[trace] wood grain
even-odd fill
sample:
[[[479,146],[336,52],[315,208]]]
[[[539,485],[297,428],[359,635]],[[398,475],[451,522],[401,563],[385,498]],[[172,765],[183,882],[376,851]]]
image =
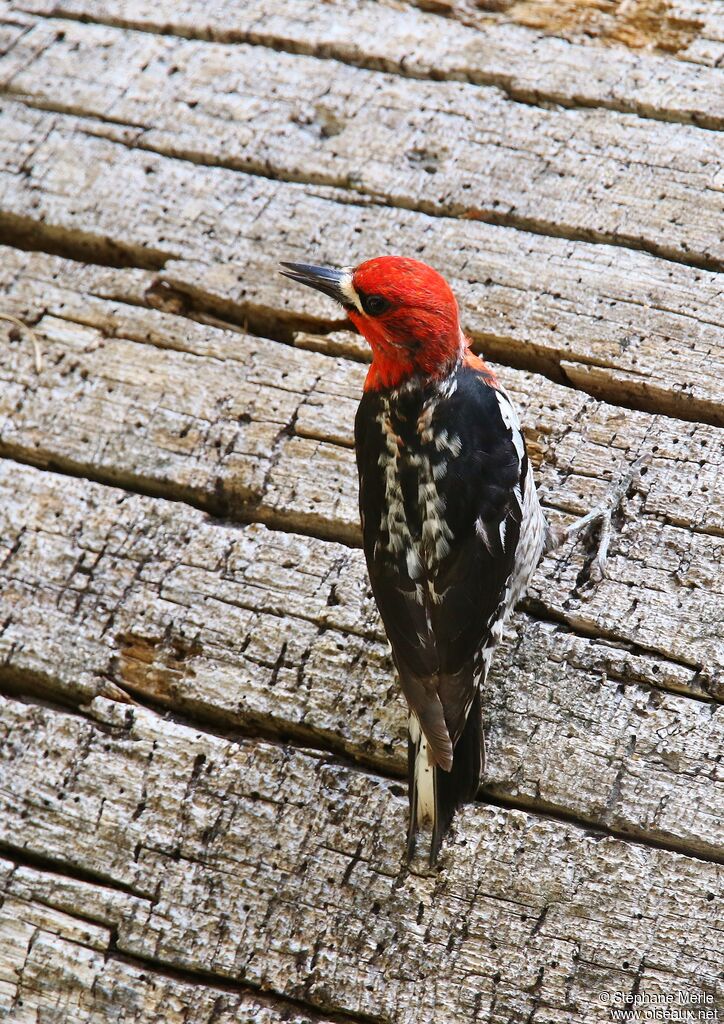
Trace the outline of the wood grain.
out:
[[[57,280],[33,282],[31,275],[17,277],[9,263],[11,309],[34,320],[39,310],[47,310],[35,329],[44,351],[44,372],[37,375],[31,347],[19,336],[9,343],[2,376],[3,421],[0,442],[5,455],[169,497],[190,500],[212,511],[358,544],[356,482],[350,430],[365,368],[356,362],[190,322],[179,316],[101,299],[81,299]],[[580,514],[602,499],[638,458],[646,461],[613,544],[608,579],[592,593],[576,584],[585,557],[581,548],[561,556],[554,589],[549,581],[543,598],[547,607],[581,629],[600,631],[670,656],[707,673],[719,671],[718,612],[723,514],[719,489],[721,451],[717,430],[603,406],[586,396],[531,375],[508,371],[503,378],[521,409],[544,500],[553,513]],[[673,629],[667,615],[686,625],[686,630]]]
[[[550,1019],[610,1020],[600,992],[629,990],[637,975],[644,990],[694,989],[720,999],[719,958],[716,952],[718,868],[661,851],[586,835],[574,827],[495,807],[471,806],[459,817],[454,848],[442,874],[429,876],[401,870],[397,842],[404,829],[405,799],[396,785],[331,763],[323,758],[256,741],[228,742],[160,719],[152,713],[97,698],[88,719],[5,701],[2,727],[13,729],[13,744],[2,766],[0,833],[16,832],[22,819],[25,845],[83,872],[108,873],[152,905],[129,909],[118,926],[117,950],[178,968],[239,980],[297,998],[324,1012],[328,1008],[404,1024],[437,1015],[447,1020],[523,1020],[543,1004]],[[680,920],[682,905],[692,914],[682,934]]]
[[[370,205],[365,201],[339,209],[347,194],[327,187],[284,183],[140,151],[87,134],[97,122],[52,115],[6,101],[1,117],[7,158],[0,179],[4,194],[0,226],[27,236],[32,247],[81,245],[81,259],[135,266],[165,266],[161,278],[194,305],[267,333],[315,323],[324,330],[344,324],[338,308],[328,299],[280,279],[277,261],[287,258],[337,263],[391,250],[410,252],[445,270],[460,299],[464,327],[490,357],[566,379],[562,361],[575,363],[577,387],[590,375],[597,394],[681,417],[723,423],[720,397],[722,316],[720,297],[722,276],[620,248],[545,237],[487,224]],[[622,395],[614,376],[600,369],[625,372],[629,379]]]
[[[585,39],[572,41],[521,25],[490,18],[473,26],[401,3],[380,3],[373,0],[335,0],[332,18],[313,0],[215,0],[200,7],[192,0],[163,0],[151,6],[140,0],[23,0],[11,9],[82,19],[165,34],[234,43],[245,42],[298,53],[311,54],[411,77],[460,80],[499,87],[520,102],[538,104],[555,103],[567,106],[599,106],[663,120],[691,121],[710,128],[721,128],[724,121],[724,97],[721,92],[721,70],[715,66],[721,55],[720,20],[710,17],[712,30],[703,29],[689,45],[692,53],[698,51],[702,66],[620,46],[593,54]],[[706,3],[707,13],[715,5]]]
[[[57,871],[26,866],[21,861],[0,859],[0,886],[4,897],[0,906],[0,1015],[16,1024],[32,1024],[47,1017],[50,1005],[55,1019],[83,1024],[114,1020],[121,1011],[124,1021],[140,1024],[156,1019],[169,1024],[235,1024],[241,1021],[262,1024],[332,1024],[328,1019],[238,986],[206,983],[190,974],[186,976],[160,968],[154,958],[134,960],[118,952],[116,935],[126,916],[151,912],[151,901],[114,888],[79,880]]]
[[[404,774],[406,714],[369,589],[361,551],[256,525],[231,529],[177,503],[154,500],[32,469],[1,464],[0,506],[13,508],[0,519],[2,537],[0,677],[15,692],[40,691],[57,700],[87,703],[99,694],[135,698],[180,711],[210,728],[266,732],[322,747],[393,775]],[[716,858],[721,848],[716,751],[721,748],[724,718],[718,705],[690,698],[704,694],[707,673],[603,637],[585,638],[560,624],[522,617],[499,653],[483,696],[488,740],[487,793],[518,804],[574,816],[593,824]],[[549,561],[542,564],[531,589],[559,615],[557,565]],[[657,646],[667,646],[661,614],[647,616],[649,630],[658,626]],[[656,585],[651,599],[642,584],[635,590],[641,605],[655,607]],[[610,607],[616,588],[611,586],[595,607]]]
[[[235,495],[253,503],[268,493],[269,511],[317,520],[351,538],[357,536],[356,488],[351,452],[353,419],[366,368],[338,354],[339,350],[362,354],[355,335],[299,336],[295,347],[204,324],[148,306],[166,300],[151,273],[99,269],[90,274],[72,262],[4,249],[0,272],[6,310],[32,323],[46,353],[44,373],[37,375],[28,342],[4,326],[9,342],[3,366],[5,424],[2,437],[6,449],[27,460],[72,464],[79,473],[133,475],[140,488],[167,486],[170,496],[194,495],[201,504],[216,497],[233,507]],[[498,368],[520,411],[540,484],[548,505],[570,512],[584,512],[639,457],[647,457],[645,513],[703,533],[722,534],[724,511],[717,485],[721,459],[718,430],[610,407],[533,374]],[[316,472],[303,474],[300,459],[315,457]]]
[[[392,206],[516,227],[545,234],[629,246],[718,271],[724,267],[719,141],[713,132],[689,126],[657,123],[605,110],[550,110],[516,103],[495,89],[454,82],[418,82],[338,64],[333,61],[240,45],[221,45],[50,19],[24,34],[6,62],[0,60],[0,80],[11,93],[46,108],[56,108],[140,129],[136,144],[153,151],[276,178],[338,186]]]
[[[3,417],[0,444],[6,456],[197,504],[214,512],[359,544],[356,484],[350,429],[364,370],[358,363],[198,324],[173,315],[98,299],[83,302],[78,325],[72,290],[42,284],[35,300],[31,283],[22,277],[15,312],[54,308],[61,316],[47,312],[34,328],[44,350],[44,371],[38,376],[31,346],[10,331],[1,389]],[[554,512],[583,514],[641,457],[646,462],[630,496],[612,546],[608,578],[592,591],[577,584],[585,562],[585,548],[565,549],[543,592],[531,591],[551,612],[583,630],[598,632],[663,654],[704,672],[704,685],[716,687],[720,668],[719,619],[723,516],[719,489],[721,450],[716,428],[681,424],[604,406],[583,395],[531,375],[511,372],[504,377],[522,410],[545,504]]]

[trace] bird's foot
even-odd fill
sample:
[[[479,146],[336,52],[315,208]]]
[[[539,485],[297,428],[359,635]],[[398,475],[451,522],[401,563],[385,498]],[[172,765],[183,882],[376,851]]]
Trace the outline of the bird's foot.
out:
[[[647,460],[646,455],[635,461],[608,494],[604,503],[596,507],[566,527],[552,531],[545,553],[555,550],[571,539],[575,539],[589,527],[597,523],[600,524],[597,550],[589,569],[588,578],[593,583],[599,582],[605,575],[605,569],[611,537],[613,514],[620,508],[623,501]]]

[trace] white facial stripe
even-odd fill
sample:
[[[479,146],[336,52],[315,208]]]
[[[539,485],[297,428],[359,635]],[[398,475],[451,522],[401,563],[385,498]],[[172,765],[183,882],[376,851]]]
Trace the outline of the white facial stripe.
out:
[[[354,306],[361,314],[363,311],[359,297],[353,285],[353,268],[347,267],[343,269],[343,275],[340,280],[339,285],[340,290],[350,304]]]

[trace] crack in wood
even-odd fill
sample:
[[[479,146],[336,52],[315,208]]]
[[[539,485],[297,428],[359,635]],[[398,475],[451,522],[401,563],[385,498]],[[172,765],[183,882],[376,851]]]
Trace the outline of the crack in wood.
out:
[[[471,275],[466,265],[476,258],[472,251],[472,224],[453,221],[462,236],[470,236],[465,257],[449,276],[461,300],[465,328],[494,355],[512,364],[531,365],[565,382],[634,407],[659,408],[686,418],[720,420],[722,406],[714,398],[713,369],[698,350],[714,349],[714,324],[707,329],[695,311],[715,285],[714,275],[700,271],[703,291],[699,301],[691,290],[700,278],[680,264],[670,264],[666,279],[677,279],[684,308],[674,315],[657,291],[638,294],[617,277],[609,287],[612,299],[592,292],[583,307],[572,313],[570,288],[578,266],[578,283],[582,283],[589,244],[572,242],[565,254],[549,244],[560,240],[522,233],[521,241],[528,239],[527,267],[530,271],[532,250],[562,258],[565,273],[558,292],[552,277],[548,288],[542,287],[538,272],[534,281],[517,282],[513,266],[500,279],[480,277],[482,265]],[[271,252],[264,254],[263,267],[234,265],[232,251],[209,240],[211,250],[201,263],[193,247],[203,240],[196,237],[185,257],[174,260],[159,275],[174,292],[191,294],[190,302],[242,322],[246,315],[259,321],[258,330],[269,331],[269,323],[286,325],[285,330],[321,321],[322,331],[342,327],[345,321],[321,317],[307,295],[293,303],[284,284],[275,289],[275,268]],[[264,207],[254,207],[260,217],[272,202],[312,208],[327,220],[322,204],[330,204],[330,214],[339,207],[340,192],[302,195],[296,186],[280,185],[279,194],[256,186],[257,179],[271,185],[266,179],[249,178],[248,184],[264,194]],[[128,173],[138,173],[137,152],[108,139],[88,138],[90,149],[127,152],[129,160],[119,157],[118,165],[128,163]],[[400,208],[395,217],[405,223],[408,236],[413,226],[428,234],[437,218]],[[481,225],[506,262],[512,256],[506,230]],[[182,162],[158,156],[159,166],[183,179],[189,188],[196,188]],[[601,273],[608,273],[614,247],[592,245],[590,259],[602,263]],[[87,228],[99,221],[99,211],[77,215],[74,209],[57,215]],[[155,190],[145,198],[163,220],[170,219],[164,200]],[[356,208],[352,221],[373,217],[379,231],[385,226],[373,206]],[[657,258],[641,253],[647,264],[639,269],[660,278],[664,271]],[[580,342],[581,331],[596,336],[594,353]],[[673,343],[673,333],[686,351],[693,349],[687,361]],[[147,235],[146,223],[133,226],[131,236]],[[232,187],[228,173],[223,173],[214,186]],[[23,190],[18,205],[24,211],[32,201]],[[642,334],[630,336],[631,322],[640,323]],[[638,267],[638,253],[626,248],[629,259]],[[653,368],[649,347],[660,357]],[[54,137],[50,147],[56,153],[60,140]],[[481,302],[489,312],[484,318],[479,311]],[[651,379],[642,381],[640,374],[646,369]],[[128,229],[119,232],[128,245]],[[636,307],[628,315],[622,303]],[[288,309],[296,310],[290,322]]]
[[[237,744],[263,742],[284,750],[290,745],[319,759],[320,764],[338,765],[354,771],[393,781],[405,778],[403,766],[362,754],[356,754],[332,735],[305,729],[290,722],[283,728],[275,728],[268,719],[260,719],[248,727],[224,725],[223,717],[199,708],[179,710],[178,704],[170,707],[160,699],[150,697],[147,690],[128,687],[139,699],[140,705],[148,712],[177,725]],[[516,797],[496,786],[482,784],[476,801],[503,808],[523,810],[535,816],[572,825],[588,836],[610,837],[646,847],[665,850],[709,863],[724,864],[724,854],[706,853],[685,843],[667,840],[635,828],[615,828],[596,818],[576,814],[541,798]],[[52,708],[43,694],[35,694],[32,677],[28,677],[25,687],[17,683],[4,695],[28,704]],[[102,729],[104,725],[80,705],[57,705],[57,712],[63,714],[73,713]],[[622,761],[606,805],[611,809],[617,801],[626,765]],[[22,850],[29,862],[35,866],[49,865],[54,871],[52,860],[34,852]],[[81,873],[75,873],[80,880],[100,881],[136,895],[149,895],[104,879],[87,877]],[[12,855],[16,847],[0,842],[0,854],[4,850]],[[349,878],[355,862],[354,857],[347,869]],[[73,870],[71,865],[63,865],[63,869]],[[3,691],[0,677],[0,696]],[[15,680],[23,675],[17,672]]]
[[[382,1021],[377,1018],[326,1009],[310,1002],[229,978],[213,972],[181,967],[152,956],[124,951],[121,935],[122,905],[113,906],[113,898],[120,893],[139,900],[144,900],[126,887],[102,883],[69,865],[48,864],[40,858],[0,845],[0,880],[7,873],[1,890],[6,899],[21,900],[31,911],[36,905],[60,912],[77,922],[104,926],[103,960],[105,964],[116,963],[133,969],[138,983],[149,982],[159,988],[165,980],[181,991],[205,990],[218,995],[214,1008],[219,1014],[228,1008],[229,996],[241,996],[250,1013],[268,1011],[278,1014],[273,1020],[294,1021],[294,1024],[357,1024],[361,1021]],[[98,933],[94,928],[94,934],[83,939],[82,930],[73,939],[66,933],[61,938],[80,946],[88,956],[97,948]],[[30,961],[33,947],[40,939],[41,928],[37,927],[26,944],[23,960]],[[23,989],[22,976],[18,973],[16,1001],[19,1005]],[[3,899],[0,894],[0,931],[3,925]],[[217,1020],[216,1012],[211,1014],[209,1024]],[[81,907],[79,897],[85,897],[88,902]],[[304,1014],[303,1020],[295,1014],[297,1010]],[[111,906],[104,902],[109,895]]]
[[[30,252],[41,252],[66,258],[77,262],[116,268],[135,268],[161,271],[168,260],[177,258],[172,254],[158,249],[124,244],[115,240],[75,229],[70,230],[33,218],[16,214],[0,209],[0,245]]]
[[[602,109],[652,120],[689,124],[718,131],[724,126],[724,117],[715,115],[702,103],[694,110],[686,111],[646,102],[633,87],[627,94],[620,88],[614,98],[601,90],[588,95],[583,73],[573,87],[563,88],[552,82],[525,83],[516,64],[496,71],[484,68],[481,61],[460,59],[449,70],[424,59],[424,53],[417,49],[412,60],[409,54],[386,53],[383,45],[376,52],[364,53],[360,46],[350,46],[331,33],[325,39],[304,38],[304,30],[286,33],[263,28],[272,19],[247,13],[245,22],[257,21],[252,28],[229,28],[227,20],[200,26],[197,19],[166,19],[155,22],[152,14],[143,17],[105,16],[89,4],[87,11],[77,12],[55,3],[47,13],[29,8],[32,12],[54,18],[204,42],[252,45],[282,53],[309,56],[415,80],[432,81],[465,81],[473,85],[497,88],[512,100],[526,106],[544,107],[554,105],[569,109]],[[552,63],[578,49],[590,68],[591,54],[587,47],[551,37],[549,42],[538,33],[520,28],[527,37],[522,45],[527,54],[533,48],[539,51],[538,61],[544,62],[547,56]],[[452,36],[450,50],[475,48],[476,32]],[[498,45],[505,52],[505,34],[493,29],[489,36],[491,50]],[[641,57],[627,71],[634,79],[641,62]],[[657,68],[656,58],[648,58],[652,67]],[[395,16],[388,10],[387,17]]]
[[[14,82],[19,70],[5,84],[5,95],[36,109],[84,119],[78,122],[80,130],[98,135],[97,125],[105,122],[109,127],[108,135],[119,144],[160,154],[204,166],[225,168],[280,181],[310,183],[339,188],[368,198],[371,203],[422,212],[432,216],[475,219],[522,231],[598,244],[615,245],[647,252],[663,258],[713,271],[722,268],[722,260],[710,255],[689,251],[690,230],[685,240],[680,240],[680,221],[677,216],[669,217],[670,229],[663,235],[656,217],[653,226],[645,220],[655,206],[645,203],[639,208],[624,200],[630,190],[621,183],[621,163],[635,168],[638,148],[651,144],[653,140],[646,138],[638,140],[629,123],[622,119],[618,144],[628,154],[617,162],[600,165],[599,175],[608,180],[607,189],[617,182],[622,192],[620,208],[615,203],[599,226],[590,224],[590,210],[579,209],[571,197],[564,203],[556,185],[550,192],[546,182],[557,182],[557,175],[571,179],[574,193],[581,191],[591,194],[590,207],[608,207],[612,196],[605,189],[598,194],[586,170],[586,157],[581,161],[574,158],[570,166],[556,156],[560,133],[582,135],[582,149],[600,163],[606,160],[601,151],[609,141],[606,132],[599,138],[601,127],[579,125],[578,130],[556,120],[557,114],[549,114],[550,125],[545,120],[524,126],[516,124],[516,117],[497,108],[495,103],[487,110],[484,106],[476,113],[479,119],[510,121],[509,145],[494,135],[486,143],[475,135],[461,141],[462,154],[468,149],[477,154],[483,178],[489,178],[492,191],[484,191],[477,204],[459,186],[458,179],[463,182],[463,189],[470,187],[465,161],[458,158],[456,175],[445,174],[443,158],[441,182],[435,181],[435,188],[400,188],[397,175],[380,178],[369,169],[360,176],[356,170],[356,161],[349,159],[349,143],[342,145],[342,153],[319,152],[318,147],[309,148],[308,132],[302,130],[306,115],[299,111],[309,107],[311,97],[326,79],[307,95],[296,96],[293,104],[285,94],[284,73],[289,76],[298,61],[291,60],[288,67],[277,69],[281,77],[276,97],[282,132],[291,130],[283,125],[283,121],[301,122],[296,140],[290,137],[284,146],[273,148],[270,138],[275,132],[262,133],[267,142],[262,148],[254,136],[242,147],[219,145],[213,130],[214,119],[210,119],[208,135],[203,129],[186,138],[181,131],[172,131],[161,110],[148,112],[146,124],[106,115],[106,109],[99,107],[92,93],[84,104],[81,96],[74,104],[63,104],[41,87],[38,96],[33,92],[32,77]],[[360,71],[357,88],[350,82],[339,91],[332,83],[327,83],[325,103],[332,104],[327,119],[334,123],[330,129],[322,113],[323,135],[351,129],[344,119],[345,91],[351,88],[366,96],[362,108],[372,107],[368,115],[376,122],[386,121],[385,103],[368,84],[373,73]],[[523,149],[520,155],[526,172],[538,183],[539,201],[528,207],[526,190],[508,193],[510,179],[517,178],[512,164],[502,176],[497,165],[503,153],[515,161],[516,144]],[[429,172],[438,171],[436,150],[447,152],[433,125],[423,121],[418,127],[417,137],[423,131],[430,144],[423,161]],[[466,105],[463,97],[450,90],[467,88],[451,84],[439,101],[443,117],[467,120],[457,109]],[[126,37],[133,38],[135,34],[116,30],[115,43],[120,47],[118,60],[128,59],[132,81],[144,73],[135,67],[134,48],[124,49]],[[658,167],[652,154],[645,165],[649,172],[664,171],[660,184],[652,183],[651,188],[670,188],[671,165]],[[530,135],[553,134],[552,152],[530,145]],[[419,149],[411,149],[413,137],[399,139],[411,166],[421,162],[413,159]],[[93,34],[86,40],[78,29],[85,53],[92,58]],[[411,114],[418,105],[426,105],[431,97],[411,97]],[[692,155],[692,163],[706,164],[705,151]],[[32,56],[41,63],[47,49],[41,49]],[[180,55],[178,59],[183,68],[194,60]],[[306,70],[306,76],[314,80],[316,63]],[[238,51],[243,74],[245,48]],[[384,160],[384,131],[378,161]],[[204,118],[203,102],[194,116]],[[116,132],[119,125],[139,130]],[[708,189],[699,189],[701,205]],[[225,50],[217,47],[223,67]],[[194,88],[192,76],[183,92]],[[54,39],[52,33],[47,47],[52,50]],[[42,64],[35,72],[42,81]],[[679,184],[686,190],[686,175]],[[626,230],[624,224],[629,221],[633,230]],[[254,93],[254,80],[247,86]],[[98,72],[102,76],[105,69],[102,64]],[[695,138],[691,138],[688,145],[696,145]],[[317,102],[316,110],[326,110]],[[709,247],[717,244],[709,237]],[[290,162],[290,149],[296,152]],[[442,188],[444,195],[434,198]],[[705,217],[703,204],[699,216]],[[558,198],[550,207],[550,198]],[[115,64],[111,54],[107,61]],[[672,149],[678,147],[672,138]],[[705,176],[700,184],[708,184]],[[136,91],[143,88],[136,82]]]
[[[295,173],[280,165],[274,166],[268,158],[262,162],[255,156],[234,159],[148,142],[140,135],[134,138],[117,138],[113,140],[129,149],[149,152],[205,167],[217,167],[279,182],[326,186],[347,191],[347,197],[340,197],[340,202],[355,205],[359,195],[364,206],[393,209],[404,209],[438,218],[457,220],[474,220],[509,229],[547,237],[640,251],[664,260],[716,273],[724,271],[724,260],[686,252],[667,243],[620,231],[616,233],[560,223],[556,220],[526,215],[512,210],[500,211],[490,208],[476,210],[463,203],[425,199],[421,194],[415,197],[398,194],[387,198],[377,190],[352,181],[348,175],[340,175],[319,170],[312,175],[309,171]],[[89,113],[82,107],[65,109],[62,104],[52,104],[8,90],[0,90],[0,98],[4,95],[35,109],[84,119],[89,117],[103,122],[104,118]],[[120,254],[115,260],[110,249],[105,261],[96,259],[91,262],[103,262],[108,266],[141,266],[162,269],[165,262],[175,257],[167,253],[162,257],[147,250],[135,257],[145,262],[123,263]],[[52,247],[43,246],[44,251],[70,256],[81,248],[63,238]],[[295,329],[303,330],[312,324],[312,320],[295,317]],[[257,321],[265,315],[261,308],[250,313]],[[343,319],[326,329],[333,330],[345,324]],[[276,333],[281,325],[275,317],[273,329]],[[87,251],[92,251],[92,242],[86,241]],[[42,248],[36,243],[20,247]],[[268,329],[268,318],[264,318]]]
[[[10,859],[17,865],[23,865],[53,876],[67,878],[140,898],[148,898],[148,895],[120,882],[108,875],[88,870],[72,862],[51,857],[44,853],[26,846],[21,846],[0,838],[0,857]],[[68,714],[68,709],[63,709],[63,714]],[[40,703],[39,708],[48,706]],[[99,724],[93,719],[93,725]]]
[[[349,319],[328,320],[268,307],[221,300],[200,288],[158,279],[146,291],[147,306],[223,330],[232,330],[332,356],[342,355],[346,359],[365,364],[370,363],[370,354],[360,337],[357,347],[341,336],[354,331]],[[501,336],[470,329],[473,350],[502,366],[538,374],[553,382],[595,397],[612,405],[686,421],[724,426],[724,412],[692,401],[687,406],[660,393],[649,397],[644,389],[628,396],[616,390],[615,384],[616,364],[592,356],[576,364],[562,357],[555,359],[546,349],[538,349],[532,344],[521,347],[512,336]],[[612,387],[603,386],[602,381],[591,382],[582,369],[607,371],[614,375]],[[59,311],[57,315],[72,322],[94,326],[95,320]],[[151,343],[150,339],[132,338],[143,343]],[[345,445],[350,448],[353,443],[351,439]]]
[[[331,1006],[308,999],[295,998],[284,993],[274,992],[248,982],[234,981],[214,972],[195,969],[174,967],[159,959],[126,953],[114,942],[111,946],[108,956],[122,963],[144,970],[151,970],[156,976],[188,984],[214,988],[226,993],[259,995],[266,1005],[285,1012],[298,1010],[324,1017],[324,1024],[392,1024],[387,1017],[353,1013],[348,1009]]]
[[[423,959],[431,968],[436,1002],[452,988],[455,1000],[444,1019],[469,1020],[472,1005],[487,1006],[492,975],[499,999],[510,999],[510,973],[526,995],[522,1010],[529,1014],[533,997],[559,1008],[569,970],[578,1000],[588,972],[578,978],[569,947],[575,934],[577,958],[596,971],[608,964],[604,985],[612,983],[624,946],[616,934],[609,939],[601,925],[613,912],[622,934],[639,945],[654,918],[665,923],[685,899],[712,921],[716,864],[581,830],[573,825],[478,803],[461,814],[444,870],[436,876],[402,870],[393,846],[401,828],[404,800],[385,779],[258,741],[239,749],[187,728],[164,723],[142,708],[128,714],[107,701],[96,701],[92,713],[103,721],[120,723],[126,735],[109,747],[101,740],[77,785],[78,798],[95,800],[102,791],[114,808],[101,835],[80,842],[79,859],[96,864],[100,844],[113,843],[121,872],[145,823],[125,821],[143,791],[154,816],[154,838],[132,869],[150,885],[157,877],[163,884],[152,907],[129,908],[113,932],[95,936],[100,955],[112,942],[119,953],[167,966],[215,984],[218,974],[235,985],[265,988],[309,1005],[340,1007],[354,1017],[394,1020],[397,991],[365,986],[386,965]],[[85,731],[70,717],[9,707],[4,714],[16,724],[18,740],[60,749],[62,775],[74,761],[74,750]],[[691,947],[699,958],[691,976],[708,978],[719,967],[713,952],[701,952],[699,936],[667,955],[668,931],[648,953],[665,970],[680,971]],[[79,941],[71,919],[40,921],[29,905],[20,920],[38,943],[62,944]],[[53,801],[54,847],[61,850],[78,837],[66,802]],[[204,840],[221,804],[234,808],[223,832]],[[202,752],[206,756],[194,790],[194,815],[188,817],[189,783]],[[317,809],[310,832],[301,814],[310,802]],[[358,849],[360,856],[346,886],[339,883]],[[331,954],[345,975],[330,975],[324,966]],[[409,925],[421,907],[428,908],[423,928]],[[257,962],[259,942],[279,949]],[[219,916],[216,905],[234,898],[234,909]],[[583,918],[595,922],[591,937],[580,931]],[[452,978],[451,987],[438,988],[442,976]],[[420,980],[411,975],[409,984],[420,992]],[[309,938],[301,943],[287,940],[296,934]],[[28,967],[29,982],[39,965]]]

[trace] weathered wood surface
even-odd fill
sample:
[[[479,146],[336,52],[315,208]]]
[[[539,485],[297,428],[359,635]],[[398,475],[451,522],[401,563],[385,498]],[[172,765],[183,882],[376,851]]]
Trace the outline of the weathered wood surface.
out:
[[[722,180],[719,137],[713,132],[685,125],[666,125],[605,110],[552,110],[516,103],[496,89],[461,83],[411,82],[327,60],[242,46],[220,45],[50,19],[24,33],[0,70],[5,90],[34,104],[140,129],[134,144],[153,151],[287,180],[311,181],[352,190],[380,202],[435,214],[510,225],[551,235],[623,244],[715,269],[724,267]],[[658,197],[655,204],[640,203],[642,189]],[[693,223],[688,214],[695,205],[698,215]]]
[[[21,336],[7,347],[6,368],[0,380],[0,449],[7,455],[171,497],[182,497],[210,510],[357,543],[356,473],[350,446],[355,394],[361,389],[363,366],[319,353],[189,323],[169,314],[87,298],[78,314],[78,296],[56,282],[36,284],[29,273],[17,275],[10,264],[11,285],[31,319],[41,303],[62,315],[47,313],[34,327],[44,349],[45,369],[37,375],[31,349]],[[719,628],[721,603],[723,507],[717,488],[722,456],[718,430],[705,425],[688,426],[688,437],[677,422],[603,407],[590,398],[531,375],[509,370],[504,379],[524,411],[535,397],[536,420],[531,409],[529,438],[544,496],[553,495],[553,508],[582,513],[590,502],[601,499],[637,458],[647,461],[619,541],[615,540],[608,578],[591,593],[576,586],[585,552],[564,553],[554,577],[542,590],[547,608],[575,625],[658,651],[699,670],[716,691],[721,662]]]
[[[142,0],[24,0],[7,5],[13,19],[27,12],[84,19],[165,34],[235,43],[246,42],[284,50],[333,58],[348,63],[432,80],[451,79],[497,86],[523,103],[555,103],[564,106],[599,106],[665,120],[691,121],[714,129],[724,124],[724,99],[719,68],[691,67],[685,62],[622,47],[593,54],[589,46],[517,24],[489,18],[474,27],[399,3],[381,3],[370,0],[335,0],[334,6],[320,9],[315,0],[213,0],[200,7],[192,0],[161,0],[151,6]],[[722,52],[721,3],[709,0],[700,6],[702,30],[689,43],[693,49],[699,40],[702,63],[716,65]]]
[[[160,278],[190,298],[191,303],[239,322],[251,322],[261,333],[312,323],[324,329],[343,323],[328,300],[278,281],[279,258],[308,259],[311,246],[319,260],[360,259],[370,255],[370,238],[377,239],[374,251],[395,249],[415,253],[446,270],[461,299],[465,327],[494,359],[543,371],[616,402],[722,424],[722,274],[676,264],[625,248],[559,239],[453,217],[440,217],[379,205],[339,189],[288,183],[140,151],[125,137],[135,129],[38,111],[7,100],[0,111],[0,189],[5,193],[0,228],[34,246],[64,248],[85,259],[164,269]],[[131,146],[96,136],[115,132]]]
[[[83,280],[72,262],[3,249],[0,264],[0,292],[5,309],[32,322],[45,354],[43,373],[37,374],[31,347],[8,324],[0,327],[8,341],[2,372],[3,427],[0,442],[7,453],[107,479],[132,477],[142,489],[189,497],[211,509],[250,500],[297,527],[326,530],[338,539],[357,539],[356,484],[351,449],[353,418],[366,367],[336,355],[340,340],[353,352],[357,351],[353,335],[300,337],[302,348],[190,321],[185,317],[148,307],[169,302],[155,275],[131,271],[99,271]],[[604,495],[637,459],[645,458],[644,513],[716,538],[724,532],[724,500],[717,486],[722,463],[721,434],[716,428],[623,410],[529,373],[499,366],[500,377],[521,408],[543,498],[555,508],[578,514]],[[308,473],[308,458],[314,459],[314,473]],[[318,484],[318,494],[302,493]]]
[[[121,1019],[136,1024],[159,1020],[167,1024],[199,1024],[212,1020],[216,1024],[282,1024],[332,1024],[326,1017],[293,1008],[289,1003],[244,991],[236,991],[219,980],[218,986],[204,986],[192,978],[183,979],[143,960],[132,960],[118,948],[118,932],[130,916],[150,912],[151,901],[116,888],[81,881],[66,874],[19,865],[17,861],[0,859],[0,890],[4,895],[0,908],[0,1016],[17,1024],[35,1024],[52,1012],[54,1020],[70,1020],[78,1024]]]
[[[576,827],[482,805],[465,809],[444,874],[428,876],[401,871],[397,840],[404,827],[405,797],[399,786],[309,754],[253,740],[236,743],[162,720],[152,713],[97,698],[86,717],[4,701],[2,727],[12,730],[13,768],[2,774],[0,835],[14,837],[22,827],[26,847],[101,880],[108,872],[126,895],[120,914],[109,895],[97,894],[88,915],[117,921],[113,949],[142,962],[227,978],[243,976],[257,986],[376,1020],[522,1020],[531,1014],[547,1020],[610,1020],[600,993],[627,990],[635,980],[647,991],[689,990],[695,977],[698,992],[717,993],[720,965],[716,941],[720,926],[716,905],[719,868],[663,851],[582,834]],[[83,946],[108,942],[101,929],[72,921],[73,893],[59,897],[72,910],[56,927],[91,932]],[[691,916],[682,930],[681,907]]]
[[[286,735],[342,753],[372,767],[403,775],[405,715],[366,580],[362,552],[252,525],[230,535],[228,527],[183,507],[16,466],[0,479],[0,505],[9,506],[13,490],[22,494],[3,523],[0,655],[9,686],[31,676],[51,698],[86,703],[98,694],[127,692],[213,724]],[[619,646],[604,637],[580,637],[562,625],[525,617],[501,653],[485,691],[490,766],[485,789],[496,797],[546,807],[610,828],[717,858],[724,838],[719,812],[720,786],[712,776],[722,744],[724,716],[718,704],[695,699],[708,675],[654,653]],[[554,567],[543,563],[532,591],[549,601]]]
[[[684,60],[719,66],[724,52],[724,4],[719,0],[636,0],[627,3],[617,0],[589,3],[578,3],[572,0],[471,0],[412,0],[419,8],[453,18],[464,24],[485,30],[490,24],[521,25],[579,44],[601,43],[608,44],[622,43],[636,51],[660,52]]]
[[[41,367],[29,335],[0,320],[0,856],[0,1019],[30,1024],[282,1022],[298,1024],[611,1021],[602,994],[695,992],[723,1011],[721,911],[724,544],[721,167],[723,4],[686,0],[586,4],[534,2],[251,2],[5,0],[0,18],[0,311],[34,326]],[[465,326],[519,404],[544,505],[556,523],[587,510],[643,458],[615,522],[607,578],[587,584],[588,543],[545,558],[497,659],[484,696],[489,765],[479,801],[460,816],[438,876],[403,869],[405,717],[359,551],[351,425],[368,353],[331,304],[278,278],[279,258],[352,261],[394,248],[445,268],[460,298]]]

